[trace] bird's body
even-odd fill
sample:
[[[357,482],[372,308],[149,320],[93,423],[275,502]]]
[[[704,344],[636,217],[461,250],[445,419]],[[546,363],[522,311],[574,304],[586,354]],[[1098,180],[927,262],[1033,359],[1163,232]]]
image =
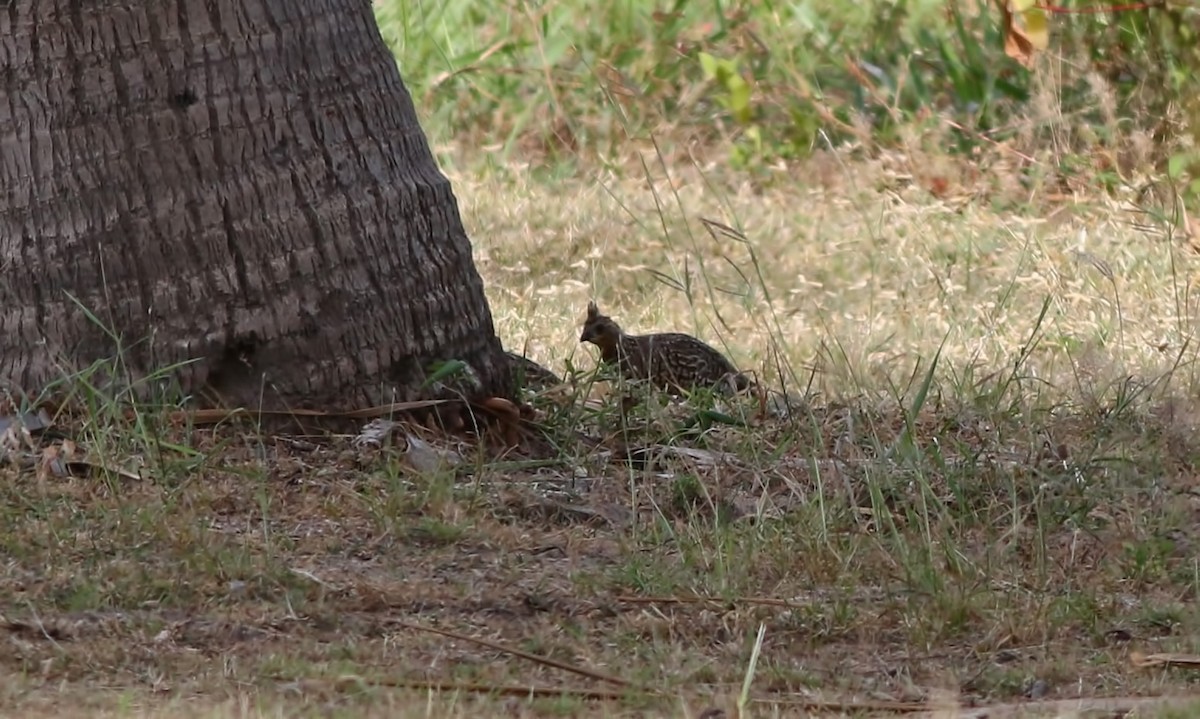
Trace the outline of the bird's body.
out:
[[[512,380],[515,386],[537,390],[541,390],[562,384],[562,379],[548,369],[524,356],[510,351],[506,351]]]
[[[580,338],[580,342],[590,342],[599,348],[602,362],[615,366],[625,379],[649,381],[660,388],[673,391],[715,387],[727,383],[740,391],[748,387],[751,383],[724,355],[699,339],[683,333],[671,332],[634,335],[625,333],[617,323],[608,316],[601,314],[593,301],[588,307],[588,312]]]

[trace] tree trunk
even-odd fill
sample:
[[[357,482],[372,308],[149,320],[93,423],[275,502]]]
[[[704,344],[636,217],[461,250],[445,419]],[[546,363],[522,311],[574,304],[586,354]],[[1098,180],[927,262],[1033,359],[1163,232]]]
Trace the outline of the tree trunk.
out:
[[[510,379],[450,184],[437,168],[393,58],[382,42],[367,0],[11,0],[0,16],[0,339],[0,384],[33,393],[70,374],[96,371],[143,387],[176,380],[184,393],[218,395],[230,406],[351,406],[417,398],[431,362],[459,358],[475,370],[472,393],[508,395]]]

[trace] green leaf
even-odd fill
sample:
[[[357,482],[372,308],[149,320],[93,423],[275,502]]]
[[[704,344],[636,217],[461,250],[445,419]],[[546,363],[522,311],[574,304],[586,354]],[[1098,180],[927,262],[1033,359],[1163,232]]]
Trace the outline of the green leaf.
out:
[[[939,363],[941,355],[950,334],[947,334],[943,339],[927,371],[923,381],[916,395],[913,397],[910,408],[909,417],[914,423],[919,415],[925,404],[934,380],[936,369]]]
[[[426,387],[462,372],[467,367],[467,363],[461,360],[455,359],[436,363],[430,368],[434,371],[423,383],[422,387]]]
[[[717,77],[718,67],[718,62],[716,58],[709,53],[701,52],[699,55],[700,64],[706,80],[712,80]]]
[[[761,128],[757,125],[752,125],[745,129],[745,136],[750,142],[756,154],[761,155],[763,152],[763,144]]]
[[[751,89],[749,85],[740,75],[734,74],[730,79],[728,84],[730,93],[729,108],[737,122],[745,124],[750,122],[752,118],[752,109],[750,105]]]
[[[1042,8],[1034,6],[1021,11],[1025,24],[1025,32],[1033,47],[1038,50],[1044,50],[1048,47],[1049,35],[1048,19],[1045,12]]]
[[[1191,160],[1190,153],[1181,152],[1173,155],[1169,158],[1168,165],[1168,176],[1173,179],[1179,179],[1187,168]]]

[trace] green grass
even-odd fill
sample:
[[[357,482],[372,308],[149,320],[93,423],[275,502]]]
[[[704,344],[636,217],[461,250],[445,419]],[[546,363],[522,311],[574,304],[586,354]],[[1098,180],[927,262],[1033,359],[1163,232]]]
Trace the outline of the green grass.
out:
[[[870,156],[882,150],[940,154],[940,164],[971,173],[998,163],[1033,196],[1080,183],[1109,192],[1143,171],[1187,166],[1190,149],[1178,140],[1198,126],[1189,113],[1187,81],[1196,58],[1172,33],[1190,23],[1188,10],[1052,15],[1055,44],[1030,73],[1005,56],[996,10],[988,3],[949,3],[936,0],[855,3],[809,0],[786,3],[594,2],[583,0],[506,4],[435,0],[416,3],[380,0],[375,5],[384,38],[393,49],[424,125],[447,166],[462,164],[473,171],[503,171],[515,165],[544,180],[575,175],[595,167],[616,173],[638,172],[638,155],[658,152],[672,165],[690,162],[729,164],[761,183],[776,175],[765,169],[796,164],[831,145]]]
[[[653,134],[672,146],[683,141],[704,152],[719,139],[737,144],[764,130],[771,154],[807,153],[823,113],[844,125],[854,122],[852,115],[884,112],[886,89],[863,87],[853,69],[843,67],[846,52],[867,51],[870,63],[905,63],[927,43],[954,40],[941,18],[945,5],[934,0],[920,0],[903,5],[809,1],[792,3],[591,3],[580,0],[506,5],[445,1],[414,3],[386,1],[375,4],[384,38],[397,54],[402,72],[421,110],[423,125],[437,142],[501,148],[503,158],[545,158],[555,165],[612,161]],[[909,67],[884,67],[901,86],[897,100],[905,99],[902,78]],[[939,67],[913,68],[914,77],[938,74]],[[748,92],[733,87],[738,76],[749,80]],[[702,54],[712,58],[707,73]],[[751,150],[742,142],[739,157]],[[716,66],[729,71],[716,77]]]
[[[1196,429],[1200,424],[1194,336],[1194,251],[1161,219],[1138,213],[1131,188],[1153,155],[1130,130],[1084,148],[1075,136],[1072,84],[1043,69],[1024,105],[992,87],[997,107],[1024,118],[973,155],[948,123],[963,119],[950,90],[927,87],[892,104],[934,99],[932,115],[876,113],[889,104],[855,92],[837,53],[872,48],[892,72],[922,46],[946,69],[946,49],[964,41],[934,2],[914,3],[884,36],[873,4],[759,3],[740,14],[709,4],[595,6],[562,0],[496,10],[458,2],[378,3],[378,14],[459,200],[501,338],[572,380],[570,386],[528,397],[553,451],[489,452],[470,439],[410,426],[406,431],[461,458],[460,463],[415,467],[401,435],[383,448],[357,448],[348,437],[280,438],[250,426],[194,427],[171,422],[167,403],[103,395],[91,370],[70,379],[81,413],[61,419],[85,457],[108,468],[66,478],[45,472],[40,447],[23,466],[0,465],[0,631],[7,632],[0,697],[7,714],[460,716],[697,715],[712,706],[750,716],[791,716],[803,701],[829,701],[818,713],[868,713],[861,701],[997,703],[1192,693],[1187,670],[1134,668],[1129,652],[1197,652]],[[633,331],[684,330],[703,337],[792,401],[782,417],[755,399],[695,396],[683,404],[652,395],[622,412],[620,384],[590,376],[596,357],[577,335],[590,298]],[[806,142],[796,79],[821,82],[823,111],[864,129],[870,144]],[[700,65],[699,51],[754,67],[753,122],[742,122]],[[1091,152],[1099,147],[1137,158],[1105,175]],[[770,135],[766,153],[746,154],[751,125]],[[1120,94],[1097,84],[1094,110]],[[563,695],[520,694],[534,685]]]

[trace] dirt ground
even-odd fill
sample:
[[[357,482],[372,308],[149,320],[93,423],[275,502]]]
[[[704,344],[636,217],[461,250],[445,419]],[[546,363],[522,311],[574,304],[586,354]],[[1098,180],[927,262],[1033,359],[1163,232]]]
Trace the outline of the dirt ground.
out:
[[[755,716],[907,714],[962,706],[944,716],[1009,716],[968,713],[970,706],[1186,693],[1191,683],[1187,668],[1135,666],[1136,654],[1186,650],[1195,617],[1189,581],[1135,580],[1112,569],[1130,553],[1133,512],[1200,512],[1194,489],[1169,481],[1153,495],[1094,501],[1089,515],[1107,520],[1085,530],[1049,519],[1070,496],[1003,495],[1004,478],[1035,470],[1044,484],[1080,469],[1053,456],[1010,462],[982,446],[970,469],[977,497],[954,490],[949,453],[940,474],[898,457],[870,456],[872,445],[899,446],[904,424],[895,417],[843,407],[808,408],[802,421],[756,416],[748,403],[748,428],[712,427],[665,442],[655,423],[687,420],[689,408],[664,404],[635,432],[604,434],[605,415],[593,415],[598,441],[559,446],[557,451],[497,448],[416,427],[398,427],[381,447],[357,445],[353,436],[259,436],[237,427],[177,431],[171,442],[141,443],[111,427],[81,430],[79,448],[109,441],[125,475],[80,464],[64,477],[35,467],[3,469],[5,561],[0,581],[5,642],[0,700],[9,715],[477,715],[732,716],[762,628],[746,711]],[[1178,536],[1176,544],[1142,561],[1143,571],[1180,579],[1180,566],[1195,566],[1192,539]],[[924,518],[911,509],[933,500],[971,504],[979,522],[925,508]],[[1183,477],[1178,457],[1162,456],[1160,465]],[[870,432],[851,429],[854,416],[873,425]],[[879,471],[908,480],[888,483]]]

